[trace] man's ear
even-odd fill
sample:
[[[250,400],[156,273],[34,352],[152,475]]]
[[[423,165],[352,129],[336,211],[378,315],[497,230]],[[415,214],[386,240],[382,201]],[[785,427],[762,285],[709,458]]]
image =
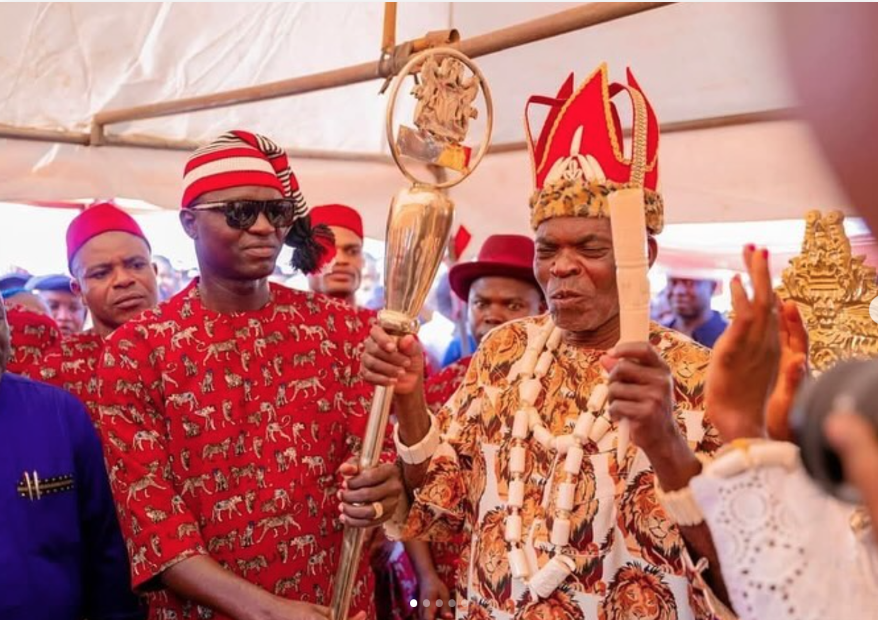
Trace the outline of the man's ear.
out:
[[[184,231],[190,238],[194,240],[198,238],[197,225],[197,218],[195,213],[188,209],[182,209],[179,213],[179,218]]]
[[[647,239],[648,249],[649,265],[650,269],[654,264],[658,255],[658,247],[657,242],[654,236],[648,234]]]
[[[80,284],[76,278],[71,279],[70,288],[72,293],[77,296],[84,301],[84,298]]]

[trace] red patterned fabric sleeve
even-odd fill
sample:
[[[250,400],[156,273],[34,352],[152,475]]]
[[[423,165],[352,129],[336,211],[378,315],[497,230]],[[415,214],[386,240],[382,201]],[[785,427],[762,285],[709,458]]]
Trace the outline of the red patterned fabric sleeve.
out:
[[[425,385],[425,392],[428,409],[437,417],[440,428],[443,433],[447,432],[450,421],[448,417],[449,410],[442,411],[443,406],[450,400],[461,386],[466,375],[472,356],[470,356],[453,363],[429,379]]]
[[[42,361],[46,353],[58,347],[61,340],[61,334],[55,322],[50,317],[19,306],[14,306],[7,309],[7,319],[10,331],[11,347],[11,356],[7,366],[9,372],[20,374],[39,380],[39,373]]]
[[[117,331],[106,343],[99,370],[101,432],[112,489],[131,563],[132,583],[136,589],[149,590],[161,585],[151,581],[169,567],[191,556],[207,553],[197,521],[171,480],[171,457],[166,446],[165,415],[161,387],[163,378],[150,361],[151,347],[143,336],[127,326]]]

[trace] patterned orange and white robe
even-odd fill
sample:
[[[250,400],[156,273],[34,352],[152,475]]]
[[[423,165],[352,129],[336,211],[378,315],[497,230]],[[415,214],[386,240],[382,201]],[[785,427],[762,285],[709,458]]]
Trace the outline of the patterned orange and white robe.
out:
[[[597,444],[589,443],[577,482],[571,541],[576,570],[548,599],[534,600],[524,585],[511,576],[504,533],[512,420],[520,404],[518,378],[510,379],[510,371],[526,348],[528,326],[544,325],[548,318],[543,316],[516,321],[497,328],[482,342],[460,387],[440,413],[451,424],[430,464],[425,482],[418,491],[406,524],[405,536],[448,542],[463,531],[471,543],[464,549],[458,579],[458,617],[501,620],[626,620],[630,618],[664,620],[714,618],[683,561],[684,541],[677,527],[669,521],[655,498],[653,473],[644,454],[632,446],[621,464],[616,457],[614,431]],[[677,333],[652,324],[650,341],[670,367],[675,381],[675,413],[682,432],[696,451],[713,452],[719,447],[718,435],[703,413],[703,387],[710,351]],[[561,343],[548,375],[542,380],[543,389],[536,406],[545,425],[554,435],[570,434],[581,411],[585,409],[591,390],[602,381],[599,359],[604,351],[586,350]],[[555,494],[562,479],[563,467],[553,467],[554,456],[530,438],[528,444],[522,538],[533,563],[541,567],[550,560],[552,548],[548,541],[553,522]],[[550,475],[554,480],[548,510],[543,507],[543,494]]]

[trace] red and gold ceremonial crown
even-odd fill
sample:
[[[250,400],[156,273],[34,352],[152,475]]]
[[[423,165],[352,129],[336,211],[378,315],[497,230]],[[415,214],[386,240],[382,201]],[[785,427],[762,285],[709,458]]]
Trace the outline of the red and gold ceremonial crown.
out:
[[[659,126],[653,110],[631,72],[627,71],[627,85],[616,83],[608,84],[607,64],[602,64],[577,90],[573,92],[574,78],[572,72],[554,98],[536,95],[529,98],[525,112],[525,124],[534,177],[535,191],[531,198],[531,223],[534,230],[546,219],[566,216],[609,217],[608,195],[616,190],[629,187],[644,187],[646,225],[649,233],[658,234],[663,229],[663,201],[657,190]],[[634,112],[634,121],[632,129],[632,158],[626,158],[623,149],[623,134],[617,110],[611,99],[624,90],[631,96]],[[534,144],[528,117],[528,109],[531,104],[547,105],[551,108],[538,139]]]

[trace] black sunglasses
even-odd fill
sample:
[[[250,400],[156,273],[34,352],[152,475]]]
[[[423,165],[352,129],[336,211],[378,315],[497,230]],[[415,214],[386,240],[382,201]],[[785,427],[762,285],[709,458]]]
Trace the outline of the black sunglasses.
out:
[[[297,201],[290,199],[260,201],[256,200],[241,200],[200,204],[189,207],[194,210],[211,211],[218,211],[224,214],[227,225],[232,228],[242,230],[247,230],[255,224],[260,213],[264,213],[269,223],[276,228],[282,228],[291,226],[295,220],[298,210]]]

